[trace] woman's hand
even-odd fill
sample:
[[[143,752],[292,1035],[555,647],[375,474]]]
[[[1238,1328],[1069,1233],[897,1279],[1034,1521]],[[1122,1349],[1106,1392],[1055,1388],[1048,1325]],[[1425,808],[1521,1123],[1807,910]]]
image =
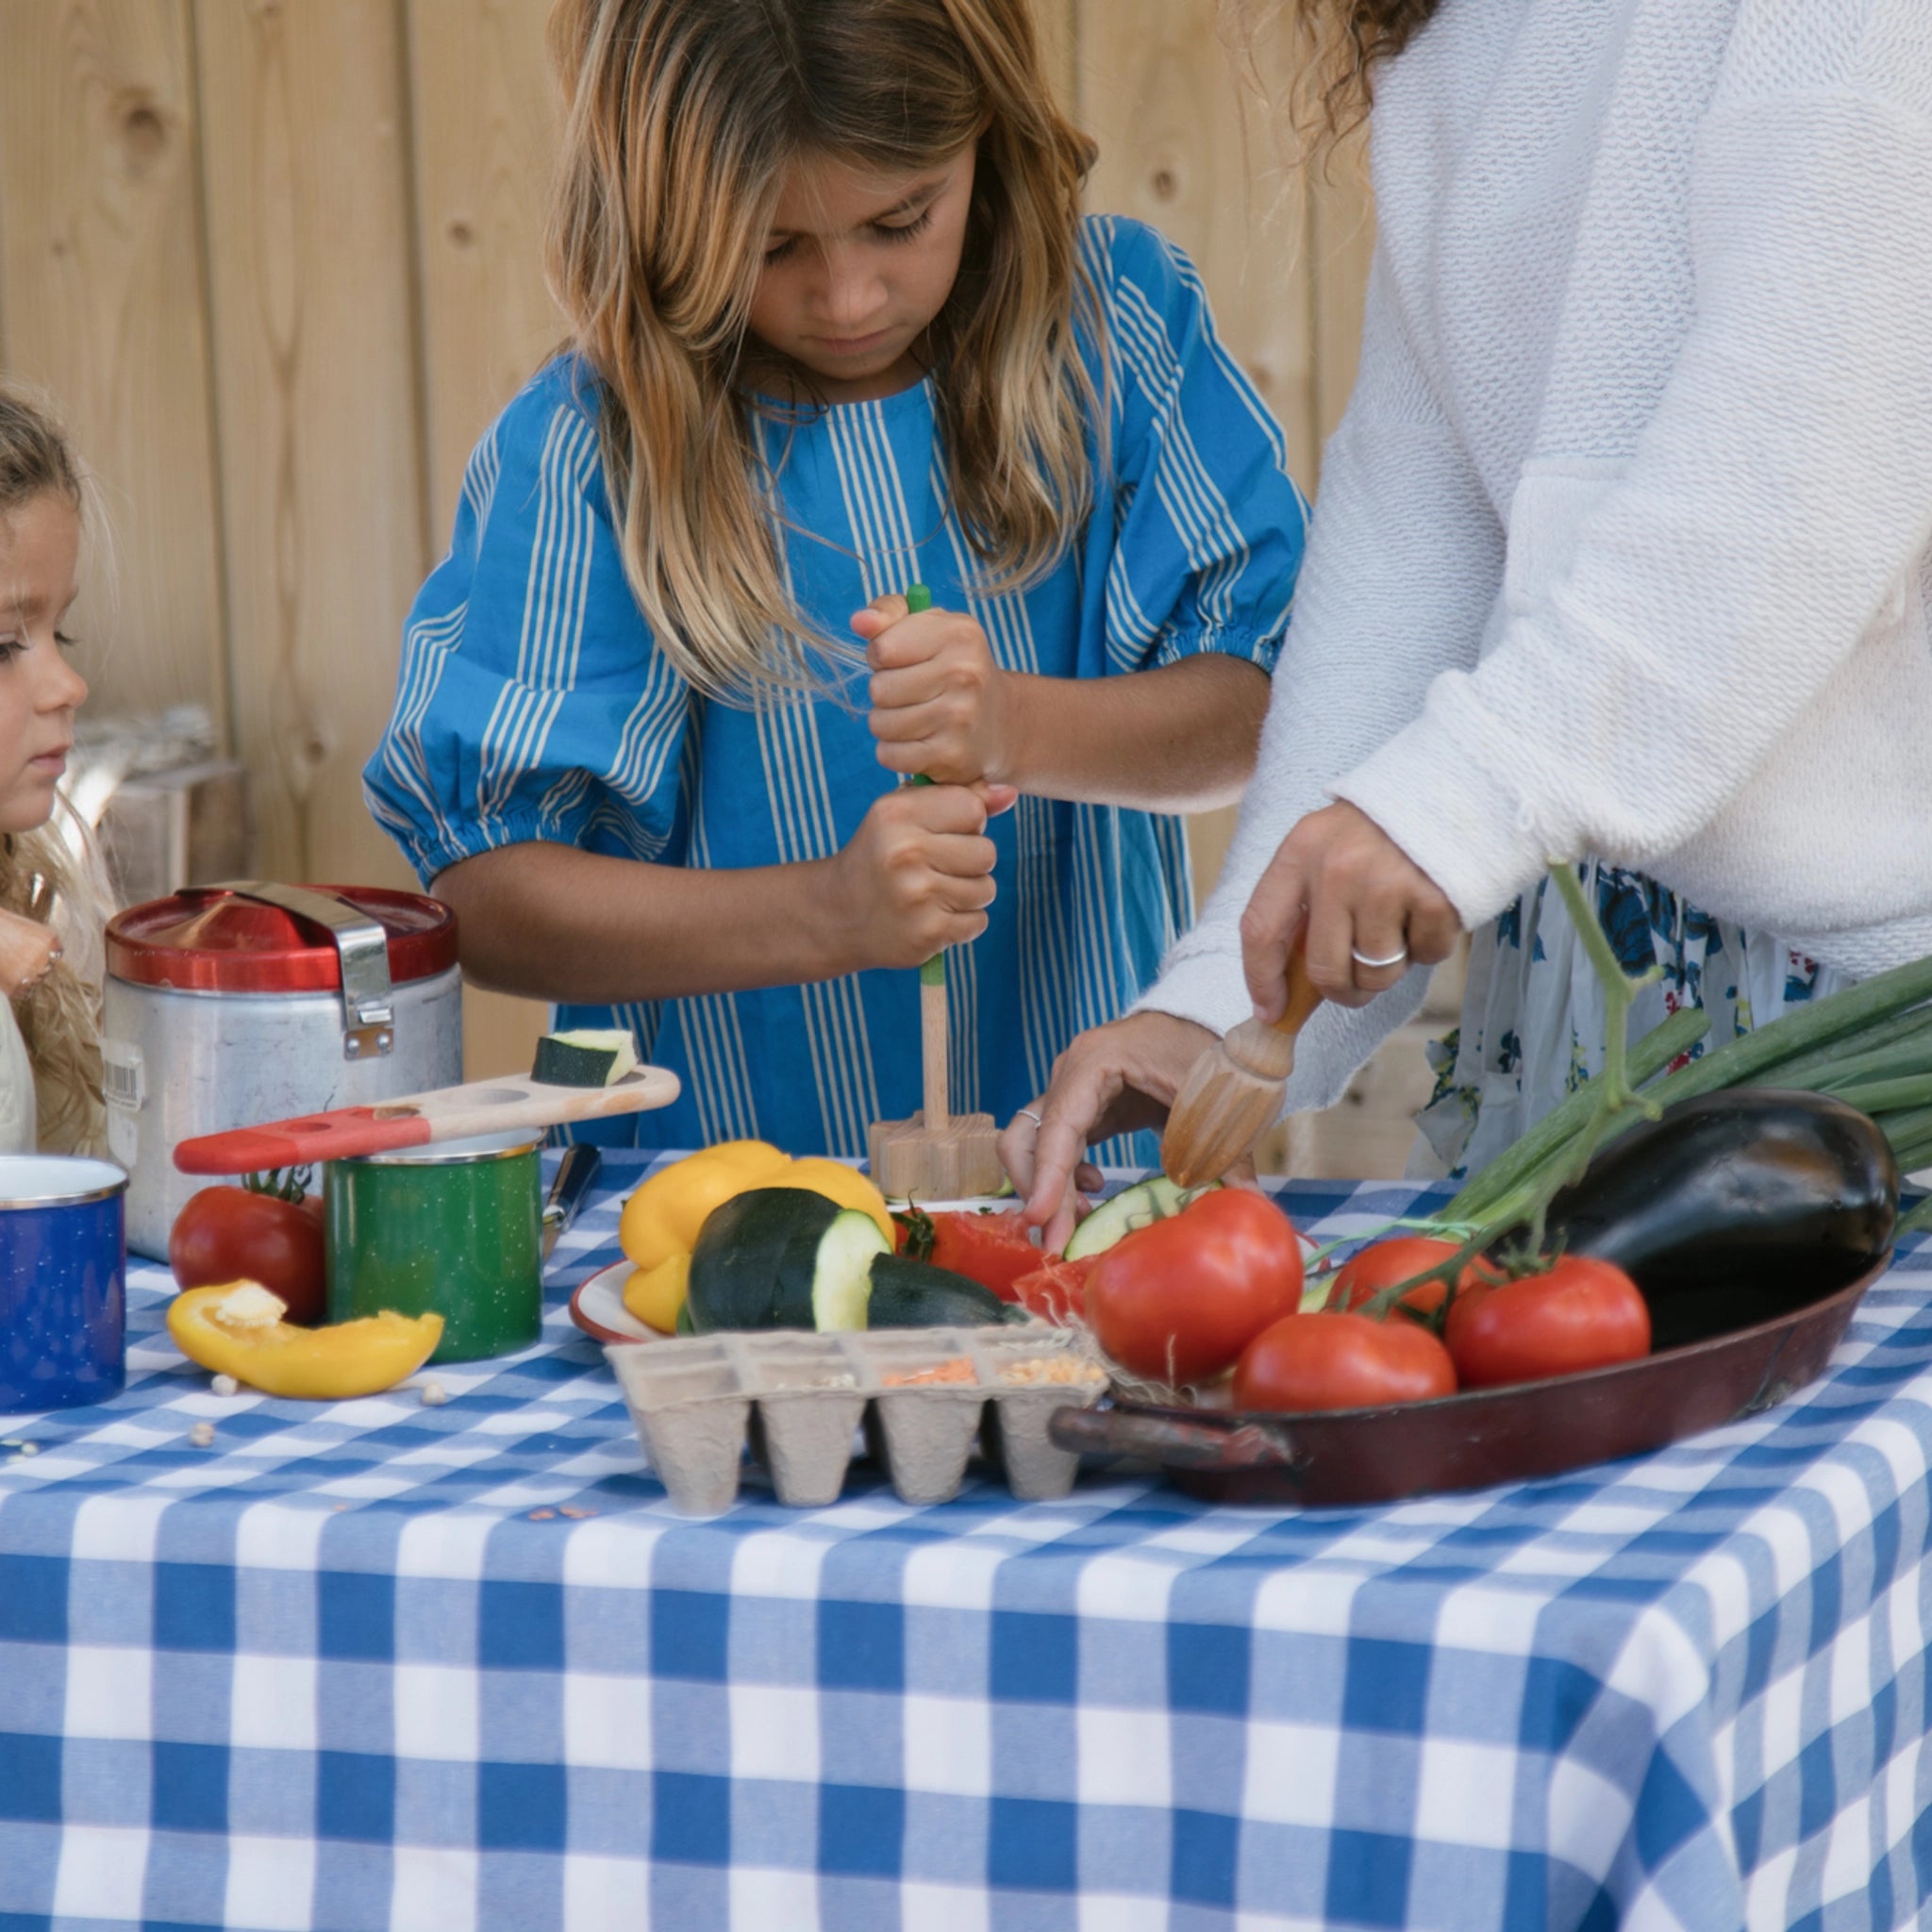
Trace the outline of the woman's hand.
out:
[[[1358,1008],[1397,982],[1412,964],[1434,964],[1450,956],[1460,931],[1459,918],[1447,897],[1367,815],[1351,804],[1339,803],[1305,816],[1291,830],[1257,885],[1241,923],[1245,978],[1257,1016],[1272,1023],[1286,1008],[1286,959],[1306,925],[1308,977],[1327,1001]]]
[[[997,666],[982,627],[969,616],[936,608],[910,615],[903,595],[883,596],[853,618],[853,628],[867,643],[872,671],[870,728],[878,741],[878,762],[896,773],[924,774],[936,783],[966,784],[1010,779],[1015,771],[1010,676]]]
[[[1140,1012],[1079,1035],[1056,1060],[1047,1092],[1029,1109],[1041,1122],[1018,1114],[999,1139],[1000,1158],[1024,1200],[1024,1221],[1042,1229],[1042,1245],[1049,1253],[1062,1250],[1074,1224],[1075,1198],[1070,1184],[1090,1189],[1099,1185],[1099,1174],[1083,1162],[1088,1145],[1116,1134],[1161,1124],[1189,1069],[1216,1036],[1193,1022],[1157,1012]]]
[[[986,908],[993,901],[996,846],[984,833],[988,819],[1011,808],[1017,796],[1010,787],[938,784],[928,787],[901,786],[875,800],[851,841],[830,862],[831,888],[825,911],[847,969],[917,966],[949,946],[970,942],[987,928]]]

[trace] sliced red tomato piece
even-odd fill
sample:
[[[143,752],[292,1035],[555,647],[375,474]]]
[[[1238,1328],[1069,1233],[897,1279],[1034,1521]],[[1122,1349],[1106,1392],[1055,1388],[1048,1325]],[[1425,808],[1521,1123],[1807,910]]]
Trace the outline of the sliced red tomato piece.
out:
[[[1044,1257],[1016,1208],[996,1210],[948,1210],[929,1214],[916,1208],[900,1217],[900,1250],[978,1282],[1002,1298],[1011,1302],[1019,1278],[1039,1269]]]
[[[1074,1259],[1035,1254],[1040,1265],[1031,1273],[1020,1277],[1014,1284],[1013,1299],[1030,1313],[1058,1325],[1069,1326],[1085,1320],[1085,1285],[1097,1257]]]

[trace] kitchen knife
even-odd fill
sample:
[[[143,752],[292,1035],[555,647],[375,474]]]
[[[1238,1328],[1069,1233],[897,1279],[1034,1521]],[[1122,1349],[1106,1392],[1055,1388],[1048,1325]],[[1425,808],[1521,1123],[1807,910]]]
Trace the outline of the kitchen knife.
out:
[[[571,1224],[601,1171],[601,1153],[594,1144],[579,1143],[566,1148],[542,1208],[541,1257],[546,1263],[561,1233]]]

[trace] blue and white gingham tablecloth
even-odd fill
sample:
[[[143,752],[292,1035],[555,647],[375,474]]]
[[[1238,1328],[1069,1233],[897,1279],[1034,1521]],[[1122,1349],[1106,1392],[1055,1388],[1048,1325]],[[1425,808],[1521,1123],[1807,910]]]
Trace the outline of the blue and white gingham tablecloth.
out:
[[[156,1925],[375,1932],[641,1932],[641,1928],[948,1932],[1210,1932],[1210,1928],[1873,1928],[1915,1924],[1932,1896],[1932,1250],[1915,1244],[1866,1303],[1828,1377],[1791,1404],[1653,1457],[1542,1483],[1376,1509],[1210,1508],[1148,1481],[1087,1477],[1066,1502],[1025,1507],[986,1483],[943,1508],[908,1508],[861,1464],[838,1507],[792,1513],[753,1491],[725,1518],[693,1523],[667,1509],[597,1349],[568,1324],[567,1289],[615,1255],[616,1204],[641,1169],[608,1155],[608,1183],[558,1253],[543,1343],[513,1359],[436,1371],[451,1400],[427,1407],[410,1391],[328,1407],[215,1394],[164,1338],[162,1272],[134,1273],[130,1387],[113,1405],[0,1424],[37,1453],[0,1449],[0,1932]],[[1296,1184],[1290,1206],[1318,1237],[1366,1226],[1407,1207],[1410,1189]]]

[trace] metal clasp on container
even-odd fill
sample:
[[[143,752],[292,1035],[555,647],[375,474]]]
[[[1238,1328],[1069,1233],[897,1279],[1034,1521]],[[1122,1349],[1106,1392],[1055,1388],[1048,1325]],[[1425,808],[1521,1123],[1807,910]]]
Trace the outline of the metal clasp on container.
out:
[[[288,885],[257,881],[237,881],[213,888],[275,907],[329,931],[338,952],[344,1019],[343,1057],[346,1061],[391,1055],[394,1044],[392,987],[389,968],[386,930],[380,923],[341,898]]]

